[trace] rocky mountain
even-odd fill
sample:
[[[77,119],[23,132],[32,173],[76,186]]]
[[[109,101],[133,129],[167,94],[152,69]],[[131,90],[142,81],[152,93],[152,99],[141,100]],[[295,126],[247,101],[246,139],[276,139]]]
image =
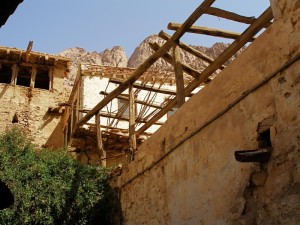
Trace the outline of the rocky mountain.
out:
[[[95,64],[112,66],[121,67],[127,67],[128,61],[127,55],[126,54],[123,48],[119,46],[116,46],[111,49],[107,49],[102,52],[98,52],[94,51],[93,52],[89,52],[82,48],[76,47],[67,49],[57,55],[72,59],[72,64],[70,70],[70,74],[69,78],[66,82],[67,84],[72,85],[76,76],[78,68],[79,63],[88,64]]]
[[[66,82],[69,86],[72,85],[76,75],[79,63],[94,64],[105,65],[119,67],[129,67],[136,68],[144,62],[153,52],[148,43],[151,42],[155,42],[162,46],[165,42],[165,41],[156,35],[151,35],[144,40],[135,50],[128,60],[128,58],[123,48],[119,46],[116,46],[111,49],[107,49],[102,52],[89,52],[82,48],[71,48],[64,51],[58,55],[71,58],[73,62],[71,67],[70,76]],[[191,54],[181,50],[181,58],[182,62],[186,64],[199,71],[201,71],[209,64],[205,62]],[[219,43],[215,43],[212,47],[195,46],[191,46],[194,48],[204,53],[212,58],[216,58],[224,49],[228,47],[229,44]],[[159,59],[152,67],[152,68],[164,70],[172,70],[172,66],[162,59]],[[243,50],[240,50],[236,55],[232,57],[229,61],[231,61]]]

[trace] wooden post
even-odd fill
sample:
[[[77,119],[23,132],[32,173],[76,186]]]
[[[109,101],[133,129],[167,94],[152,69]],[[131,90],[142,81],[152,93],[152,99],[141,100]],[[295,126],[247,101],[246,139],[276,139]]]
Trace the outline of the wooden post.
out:
[[[97,152],[99,156],[100,160],[103,155],[103,144],[101,128],[100,113],[99,113],[95,115],[96,132],[97,142],[97,150],[98,150]]]
[[[173,47],[174,63],[174,68],[176,80],[177,102],[178,108],[182,106],[185,102],[184,87],[183,72],[181,64],[180,53],[180,47],[178,46],[178,42],[175,42]]]
[[[18,68],[17,64],[14,64],[12,67],[12,75],[11,84],[16,85],[17,80]]]
[[[32,72],[31,76],[30,85],[31,88],[34,88],[35,84],[35,82],[37,71],[37,69],[34,65],[32,68]]]
[[[135,100],[134,89],[132,85],[129,85],[129,148],[131,152],[131,157],[132,161],[134,159],[134,155],[137,147],[136,144],[135,126]]]

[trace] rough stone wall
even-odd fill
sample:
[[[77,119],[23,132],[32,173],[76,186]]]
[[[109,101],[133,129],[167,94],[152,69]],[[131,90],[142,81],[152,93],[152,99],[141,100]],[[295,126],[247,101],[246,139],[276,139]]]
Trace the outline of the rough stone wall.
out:
[[[300,134],[300,61],[296,62],[270,80],[264,85],[253,92],[216,120],[202,129],[204,124],[227,107],[245,92],[264,80],[268,76],[300,52],[300,16],[299,1],[282,1],[280,3],[283,18],[278,18],[272,26],[245,50],[243,54],[200,92],[193,97],[149,139],[141,145],[135,159],[117,180],[125,225],[134,224],[210,225],[237,224],[243,225],[262,224],[282,224],[297,225],[300,220]],[[270,116],[274,118],[270,130],[271,142],[273,149],[269,163],[238,163],[233,156],[236,150],[249,150],[258,148],[258,124]]]
[[[67,94],[64,89],[63,84],[63,77],[66,70],[57,68],[53,72],[53,89],[51,91],[33,88],[18,86],[19,85],[0,84],[0,100],[1,106],[0,115],[1,119],[0,124],[0,133],[13,126],[19,126],[33,141],[37,145],[51,148],[62,147],[64,144],[63,129],[60,123],[61,119],[61,115],[47,113],[49,107],[55,107],[60,102],[65,102],[67,99]],[[12,123],[13,118],[16,113],[18,118],[18,123]]]

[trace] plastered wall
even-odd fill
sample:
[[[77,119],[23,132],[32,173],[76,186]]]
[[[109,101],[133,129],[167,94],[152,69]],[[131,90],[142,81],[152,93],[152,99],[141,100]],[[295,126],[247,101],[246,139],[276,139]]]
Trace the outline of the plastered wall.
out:
[[[243,93],[258,84],[300,52],[300,17],[299,0],[283,1],[279,3],[281,16],[229,66],[205,88],[193,97],[153,135],[141,145],[135,159],[117,180],[116,184],[120,189],[120,199],[125,225],[141,224],[204,225],[213,225],[238,224],[242,225],[263,224],[285,224],[294,225],[299,224],[300,218],[300,79],[300,61],[297,61],[250,94],[223,115],[205,127],[202,126],[213,117],[225,109]],[[249,150],[258,148],[258,124],[269,117],[274,118],[270,127],[270,135],[273,151],[269,163],[240,163],[235,160],[234,155],[235,150]]]
[[[63,147],[64,145],[63,129],[61,123],[61,115],[48,113],[48,108],[57,106],[58,103],[66,102],[67,98],[67,94],[64,88],[63,79],[66,69],[60,68],[53,69],[53,86],[52,91],[7,84],[0,84],[0,105],[1,103],[0,115],[1,119],[0,130],[2,132],[14,126],[21,128],[36,145],[51,148]],[[18,123],[12,123],[15,114],[17,114],[18,119]]]

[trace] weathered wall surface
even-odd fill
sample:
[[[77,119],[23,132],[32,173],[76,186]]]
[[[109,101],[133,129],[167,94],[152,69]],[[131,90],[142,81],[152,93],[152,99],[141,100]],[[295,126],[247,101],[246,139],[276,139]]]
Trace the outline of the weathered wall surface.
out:
[[[264,85],[249,95],[212,123],[200,130],[203,125],[237,99],[244,92],[250,89],[276,70],[300,52],[300,16],[299,1],[280,1],[282,16],[240,55],[238,59],[229,66],[202,91],[193,97],[148,140],[141,145],[135,159],[117,180],[118,185],[121,189],[120,196],[124,219],[124,224],[163,224],[182,225],[265,224],[299,224],[300,218],[300,80],[300,61],[296,62],[270,80]],[[270,160],[265,164],[236,162],[233,151],[258,149],[257,128],[259,123],[270,116],[274,118],[270,131],[273,150]]]
[[[67,94],[64,89],[63,81],[63,77],[65,70],[57,68],[53,73],[53,87],[52,91],[7,84],[0,84],[0,102],[1,106],[0,115],[1,119],[0,124],[0,132],[2,132],[14,125],[19,127],[39,146],[43,146],[51,148],[61,147],[64,146],[63,128],[60,122],[61,120],[61,115],[48,113],[48,108],[57,106],[57,103],[61,103],[67,100]],[[12,123],[15,114],[17,114],[18,119],[18,123]]]

